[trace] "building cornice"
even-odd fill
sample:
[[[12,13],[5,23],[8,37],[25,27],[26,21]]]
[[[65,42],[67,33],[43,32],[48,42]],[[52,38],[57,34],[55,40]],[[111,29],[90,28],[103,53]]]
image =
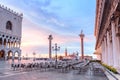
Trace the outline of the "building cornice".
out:
[[[5,6],[0,4],[0,8],[1,8],[17,16],[21,18],[23,18],[23,13],[19,13],[15,11],[14,11],[11,9]]]
[[[114,0],[112,2],[106,2],[103,10],[103,15],[99,17],[102,17],[101,22],[100,24],[97,25],[97,27],[98,27],[96,31],[98,31],[98,34],[96,34],[96,46],[95,46],[95,49],[99,48],[102,42],[104,35],[106,34],[107,29],[109,26],[111,21],[111,17],[116,12],[117,6],[118,6],[119,0]],[[96,7],[96,8],[99,8],[99,7]],[[98,21],[95,22],[98,23]],[[98,16],[98,15],[95,15]],[[106,0],[107,1],[107,0]],[[96,25],[95,25],[96,26]],[[96,28],[95,29],[96,29]]]

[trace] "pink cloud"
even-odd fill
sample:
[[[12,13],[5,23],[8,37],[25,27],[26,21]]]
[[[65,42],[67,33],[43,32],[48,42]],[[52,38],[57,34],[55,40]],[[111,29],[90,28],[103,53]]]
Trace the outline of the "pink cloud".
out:
[[[53,35],[53,39],[52,41],[53,43],[57,43],[61,45],[66,45],[64,44],[69,43],[80,42],[80,38],[77,34],[76,36],[72,35],[62,35],[49,30],[44,28],[44,25],[38,25],[29,20],[28,20],[24,18],[23,20],[23,24],[22,29],[23,27],[22,32],[22,42],[21,46],[22,52],[25,56],[26,53],[31,53],[31,54],[35,51],[38,53],[43,53],[41,52],[45,53],[45,50],[47,54],[48,46],[48,35],[51,34]],[[88,43],[90,42],[94,42],[95,41],[94,36],[90,35],[89,35],[85,36],[85,37],[84,41]]]

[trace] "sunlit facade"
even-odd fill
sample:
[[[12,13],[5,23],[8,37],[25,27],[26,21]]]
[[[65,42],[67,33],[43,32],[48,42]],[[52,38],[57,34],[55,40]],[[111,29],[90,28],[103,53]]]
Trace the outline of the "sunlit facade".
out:
[[[21,43],[21,37],[22,21],[22,16],[24,15],[20,14],[19,14],[8,8],[3,5],[0,5],[0,60],[6,60],[10,58],[14,59],[14,58],[17,52],[17,54],[19,58],[17,59],[20,59],[21,53],[20,45]]]
[[[114,67],[118,69],[120,69],[120,0],[96,0],[97,4],[96,2],[96,15],[95,28],[96,44],[95,48],[96,50],[95,54],[97,54],[102,61],[104,63]]]

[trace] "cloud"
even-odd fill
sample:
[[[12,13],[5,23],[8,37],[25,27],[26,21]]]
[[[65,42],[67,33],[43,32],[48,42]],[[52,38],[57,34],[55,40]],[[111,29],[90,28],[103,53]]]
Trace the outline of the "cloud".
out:
[[[30,51],[28,52],[33,52],[35,48],[33,47],[40,46],[47,46],[48,44],[48,39],[47,38],[49,33],[45,33],[47,32],[51,32],[42,28],[39,28],[39,26],[24,18],[23,21],[23,25],[22,38],[22,42],[21,47],[23,51],[23,53],[27,52]]]
[[[64,35],[63,37],[60,35],[54,32],[44,28],[42,28],[46,25],[41,25],[41,27],[38,25],[25,18],[23,20],[23,24],[22,28],[23,26],[22,33],[22,42],[21,46],[22,50],[23,53],[37,51],[37,48],[39,52],[40,51],[42,50],[42,52],[47,53],[48,53],[48,35],[51,34],[52,34],[54,39],[53,40],[53,41],[57,41],[58,39],[58,42],[56,43],[62,44],[60,43],[65,43],[66,42],[64,38],[63,40]]]
[[[68,1],[58,0],[60,1],[48,0],[28,0],[30,1],[24,0],[20,0],[19,2],[16,0],[1,0],[3,3],[14,10],[21,12],[23,12],[23,24],[22,29],[23,27],[22,34],[22,43],[21,47],[23,52],[24,53],[28,52],[31,53],[34,51],[42,53],[48,53],[48,35],[51,34],[53,35],[52,45],[54,45],[54,43],[57,43],[62,47],[63,51],[62,49],[60,53],[63,53],[65,47],[69,47],[71,53],[72,52],[80,49],[80,37],[77,35],[79,34],[81,29],[83,29],[85,36],[84,41],[86,49],[85,50],[86,53],[92,53],[93,49],[94,51],[95,39],[93,35],[94,21],[93,22],[94,15],[88,15],[90,11],[84,13],[83,8],[82,10],[81,5],[83,6],[83,4],[80,5],[79,4],[77,0],[76,1],[72,0],[68,3]],[[91,10],[92,9],[93,11],[93,8],[89,9]],[[82,3],[86,3],[86,0],[85,2]],[[82,16],[81,14],[82,11]]]
[[[24,19],[23,23],[23,27],[22,36],[23,43],[21,44],[26,45],[28,44],[31,45],[35,44],[33,45],[45,44],[46,42],[46,40],[43,40],[47,37],[43,36],[47,34],[43,31],[45,30],[41,28],[41,31],[38,26],[33,23],[31,23],[31,22],[26,20],[26,22]],[[41,41],[42,41],[42,42],[41,43]]]
[[[31,21],[24,18],[23,20],[23,24],[22,39],[22,44],[21,46],[24,53],[29,51],[30,52],[37,51],[38,48],[38,51],[42,50],[42,52],[47,53],[48,51],[47,52],[48,48],[47,50],[48,46],[48,35],[51,34],[53,35],[53,41],[52,39],[53,44],[56,43],[60,44],[58,45],[66,46],[70,44],[80,43],[80,39],[79,36],[69,35],[62,35],[51,31],[46,29],[42,28],[44,25],[41,25],[42,27],[40,27],[36,24],[32,23]],[[86,37],[85,38],[85,42],[86,42],[88,43],[93,41],[93,36],[88,36]],[[72,48],[76,48],[74,45]]]
[[[30,1],[23,0],[23,4],[24,3],[30,6],[35,6],[39,4],[40,7],[45,7],[49,6],[51,1],[49,0],[28,0]]]
[[[47,22],[48,23],[50,23],[56,26],[65,27],[66,27],[65,23],[62,22],[55,18],[50,18],[52,19],[48,19]]]

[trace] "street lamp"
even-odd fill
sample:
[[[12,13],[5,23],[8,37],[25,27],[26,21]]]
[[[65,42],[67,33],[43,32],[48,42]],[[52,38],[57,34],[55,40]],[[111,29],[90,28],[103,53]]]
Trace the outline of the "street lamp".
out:
[[[54,44],[56,45],[52,47],[53,51],[55,51],[56,56],[54,57],[56,57],[55,64],[57,67],[57,51],[61,50],[59,49],[61,48],[57,46],[57,43]]]
[[[34,58],[33,61],[35,61],[35,57],[36,53],[34,51],[33,54]]]
[[[28,54],[26,52],[26,61],[28,58]]]
[[[39,60],[41,56],[39,53]]]

